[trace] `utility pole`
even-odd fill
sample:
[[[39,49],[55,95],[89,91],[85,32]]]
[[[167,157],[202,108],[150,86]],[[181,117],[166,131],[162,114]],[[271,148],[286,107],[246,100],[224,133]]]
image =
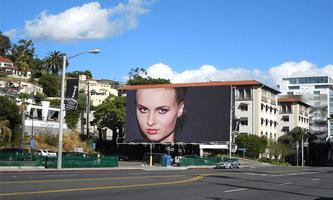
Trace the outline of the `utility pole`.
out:
[[[87,96],[87,100],[86,115],[86,120],[87,118],[86,125],[87,137],[91,136],[89,134],[89,123],[90,107],[90,90],[89,85],[89,81],[88,79],[87,86],[87,94],[88,92]]]

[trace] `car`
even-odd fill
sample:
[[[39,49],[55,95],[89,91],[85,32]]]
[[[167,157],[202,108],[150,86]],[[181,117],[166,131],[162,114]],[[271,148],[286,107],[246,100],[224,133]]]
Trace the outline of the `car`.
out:
[[[74,156],[75,157],[76,156],[86,158],[87,156],[87,154],[83,152],[63,152],[62,155],[66,157],[69,157]]]
[[[215,169],[225,168],[228,169],[236,168],[240,168],[240,163],[238,159],[234,158],[224,158],[223,160],[216,165]]]
[[[46,149],[41,149],[37,150],[38,155],[43,157],[47,157],[45,156],[50,157],[57,157],[57,153]]]

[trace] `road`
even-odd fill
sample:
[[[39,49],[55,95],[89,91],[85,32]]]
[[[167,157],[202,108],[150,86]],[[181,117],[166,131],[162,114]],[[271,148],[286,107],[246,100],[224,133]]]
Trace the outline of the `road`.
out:
[[[69,200],[125,199],[145,200],[158,199],[189,199],[194,200],[198,199],[217,200],[252,199],[267,199],[271,200],[278,199],[283,199],[302,200],[313,199],[324,200],[333,199],[333,168],[269,167],[259,167],[260,168],[222,169],[200,169],[155,171],[129,170],[62,171],[18,172],[1,172],[1,181],[0,186],[1,190],[0,199],[22,200],[27,199]]]

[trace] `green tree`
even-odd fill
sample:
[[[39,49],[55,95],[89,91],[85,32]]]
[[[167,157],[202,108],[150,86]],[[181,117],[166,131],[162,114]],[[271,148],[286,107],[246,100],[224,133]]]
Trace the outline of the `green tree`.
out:
[[[32,65],[34,58],[34,52],[35,50],[33,44],[31,40],[21,40],[17,43],[19,44],[14,44],[11,50],[12,51],[11,58],[14,62],[14,63],[18,68],[20,71],[25,73],[29,70]]]
[[[11,101],[8,97],[0,96],[0,120],[4,121],[8,120],[8,124],[6,121],[6,127],[8,127],[12,132],[11,143],[16,142],[18,141],[14,141],[13,138],[15,139],[19,138],[19,135],[17,134],[20,134],[19,130],[21,122],[21,119],[19,111],[18,106],[16,106],[15,102]]]
[[[43,62],[44,68],[51,72],[53,74],[58,74],[60,70],[61,71],[63,64],[63,58],[65,55],[65,54],[59,51],[53,51],[49,53],[46,58],[44,58]]]
[[[7,139],[7,143],[9,143],[12,137],[12,131],[9,127],[10,122],[8,121],[10,120],[0,120],[0,132],[1,142],[5,142]]]
[[[90,79],[92,78],[92,74],[90,70],[85,70],[87,71],[79,71],[67,72],[66,75],[67,76],[75,78],[78,78],[80,74],[81,75],[86,75],[87,78]]]
[[[275,141],[271,140],[269,142],[269,148],[268,146],[269,153],[272,157],[273,155],[275,159],[276,160],[278,161],[280,156],[282,162],[286,161],[285,160],[285,157],[293,153],[293,151],[288,145],[279,143]]]
[[[94,114],[95,120],[95,124],[97,124],[99,130],[100,130],[105,127],[110,128],[113,132],[113,141],[116,142],[116,138],[119,136],[123,136],[124,133],[123,130],[125,123],[125,107],[126,101],[125,97],[121,96],[109,96],[103,103],[98,106],[97,106],[96,110]]]
[[[47,96],[51,97],[60,96],[61,81],[61,77],[57,76],[59,75],[55,75],[49,74],[48,73],[39,78],[38,84],[39,84],[43,87],[43,91]]]
[[[166,79],[158,78],[153,78],[149,76],[147,76],[147,71],[143,68],[132,68],[130,72],[129,73],[129,79],[127,82],[128,85],[142,85],[161,84],[169,84],[171,83],[170,80]]]
[[[0,30],[0,56],[6,56],[7,52],[11,49],[11,42],[9,37],[5,35],[4,36]]]
[[[259,154],[264,153],[267,148],[268,144],[267,139],[266,137],[259,137],[256,135],[250,135],[240,134],[242,135],[238,135],[235,139],[235,141],[238,147],[242,148],[246,148],[247,152],[246,150],[247,155],[248,155],[253,158],[258,158],[259,156]]]
[[[293,139],[294,143],[295,141],[296,149],[296,164],[298,167],[299,163],[299,141],[303,142],[303,137],[308,133],[307,129],[305,129],[300,127],[296,127],[292,129],[289,133]]]
[[[76,128],[76,124],[78,123],[80,117],[80,113],[86,109],[86,99],[84,94],[79,94],[78,97],[78,105],[76,110],[67,110],[66,113],[65,120],[68,127],[69,128],[71,129]],[[60,105],[60,102],[59,103]]]

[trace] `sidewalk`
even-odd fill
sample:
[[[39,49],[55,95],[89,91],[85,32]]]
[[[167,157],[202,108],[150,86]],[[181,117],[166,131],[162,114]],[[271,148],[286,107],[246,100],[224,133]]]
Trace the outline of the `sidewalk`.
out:
[[[185,170],[193,168],[214,168],[215,166],[202,165],[200,166],[189,166],[185,167],[175,166],[170,166],[164,167],[153,165],[155,166],[146,166],[142,164],[142,162],[123,161],[119,161],[118,166],[118,167],[96,168],[64,168],[60,169],[61,171],[82,170],[134,170],[155,171],[176,170]],[[36,167],[22,166],[15,166],[1,167],[0,165],[0,172],[5,172],[26,171],[59,171],[58,169],[50,168],[45,168],[41,166]],[[241,164],[241,168],[255,168],[259,167],[272,166],[271,164],[245,159],[240,159]]]

